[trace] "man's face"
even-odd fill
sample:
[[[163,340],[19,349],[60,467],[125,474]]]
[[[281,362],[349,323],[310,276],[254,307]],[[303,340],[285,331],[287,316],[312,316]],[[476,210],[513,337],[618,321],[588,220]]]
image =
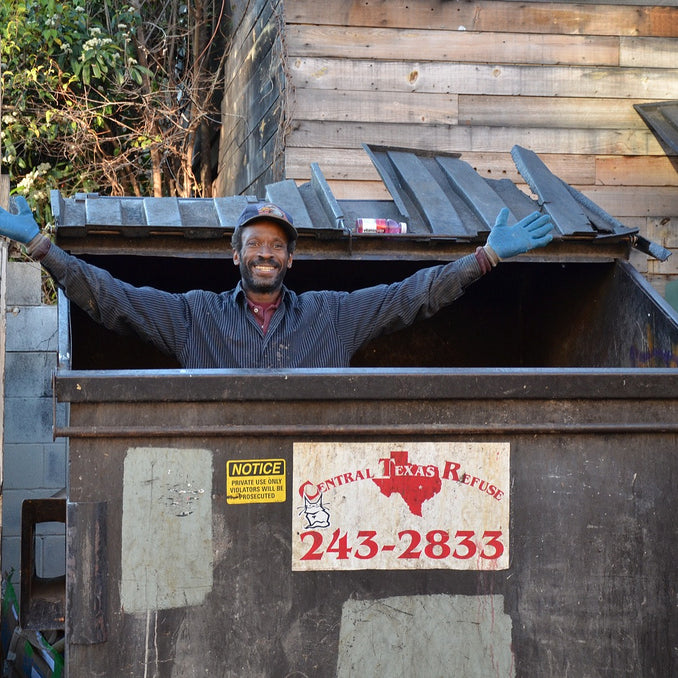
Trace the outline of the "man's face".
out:
[[[275,222],[263,220],[254,223],[243,228],[241,251],[233,250],[233,260],[240,270],[243,286],[246,292],[269,295],[279,291],[287,270],[292,264],[292,255],[288,250],[288,243],[286,234],[282,227]]]

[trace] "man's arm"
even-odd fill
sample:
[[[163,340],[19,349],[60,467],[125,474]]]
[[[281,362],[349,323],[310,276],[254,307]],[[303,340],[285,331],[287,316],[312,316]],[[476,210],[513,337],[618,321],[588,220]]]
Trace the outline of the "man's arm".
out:
[[[132,333],[151,343],[167,354],[177,356],[186,339],[190,321],[188,305],[182,295],[174,294],[148,287],[135,287],[117,279],[105,271],[68,254],[40,233],[29,207],[24,198],[18,198],[16,202],[18,209],[18,214],[11,214],[0,208],[0,234],[26,245],[28,253],[50,273],[69,299],[81,308],[96,322],[117,333],[126,334]]]
[[[449,264],[423,268],[401,281],[387,285],[379,285],[340,295],[337,310],[336,322],[339,335],[351,354],[371,340],[382,334],[393,332],[435,315],[441,309],[451,304],[463,294],[466,288],[491,269],[482,253],[467,255]]]
[[[477,248],[476,252],[449,264],[422,269],[401,282],[358,290],[340,298],[337,317],[337,328],[343,339],[354,351],[377,336],[404,328],[419,320],[430,317],[459,298],[467,287],[488,272],[501,261],[546,245],[552,240],[552,223],[549,216],[534,212],[510,227],[507,223],[509,210],[505,207],[499,214],[485,246]]]

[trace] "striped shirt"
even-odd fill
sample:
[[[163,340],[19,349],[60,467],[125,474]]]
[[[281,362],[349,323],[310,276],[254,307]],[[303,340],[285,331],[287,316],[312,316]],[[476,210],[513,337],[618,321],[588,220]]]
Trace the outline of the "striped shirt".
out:
[[[465,288],[484,274],[475,255],[471,254],[451,263],[422,269],[400,282],[369,287],[351,292],[331,291],[312,291],[298,294],[283,286],[282,299],[265,333],[250,310],[240,282],[233,290],[218,293],[201,290],[172,293],[148,287],[134,287],[52,245],[41,262],[62,288],[69,299],[85,311],[95,321],[116,333],[133,333],[175,358],[184,368],[293,368],[348,367],[353,353],[377,336],[406,327],[418,320],[430,317],[462,295]]]

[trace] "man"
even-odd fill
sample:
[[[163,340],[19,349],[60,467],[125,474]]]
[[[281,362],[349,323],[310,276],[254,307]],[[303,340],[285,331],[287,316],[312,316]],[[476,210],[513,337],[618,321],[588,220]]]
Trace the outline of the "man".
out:
[[[90,315],[93,320],[118,333],[134,333],[176,359],[184,368],[287,368],[346,367],[357,350],[380,334],[395,331],[436,313],[462,295],[465,288],[493,268],[499,261],[547,244],[552,240],[550,217],[535,212],[514,225],[507,226],[508,209],[501,210],[486,245],[452,263],[422,269],[401,282],[345,292],[335,291],[312,291],[297,295],[282,284],[286,273],[292,265],[297,233],[290,215],[271,203],[250,204],[242,211],[232,237],[233,260],[240,270],[241,280],[234,290],[218,293],[196,290],[178,294],[147,287],[138,288],[114,278],[107,272],[71,256],[40,233],[26,200],[17,198],[18,214],[11,214],[0,208],[0,234],[25,244],[30,255],[40,261],[72,301]]]

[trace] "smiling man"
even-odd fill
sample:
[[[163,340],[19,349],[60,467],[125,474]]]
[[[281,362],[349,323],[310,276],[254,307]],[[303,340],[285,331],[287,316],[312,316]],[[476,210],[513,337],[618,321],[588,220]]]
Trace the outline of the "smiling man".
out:
[[[70,255],[41,235],[26,200],[18,198],[18,214],[11,214],[0,208],[0,234],[25,244],[30,255],[40,262],[62,288],[68,298],[98,323],[117,333],[133,333],[173,357],[185,368],[289,368],[346,367],[357,350],[381,334],[392,332],[429,317],[461,296],[466,287],[495,267],[500,260],[550,243],[552,225],[548,216],[535,212],[509,227],[507,208],[501,211],[484,247],[451,263],[425,268],[399,282],[350,291],[309,291],[298,295],[283,284],[286,272],[292,265],[297,236],[291,215],[272,203],[249,204],[241,214],[232,236],[233,260],[242,277],[235,289],[219,293],[201,290],[175,294],[149,287],[136,287],[117,279],[105,271]]]

